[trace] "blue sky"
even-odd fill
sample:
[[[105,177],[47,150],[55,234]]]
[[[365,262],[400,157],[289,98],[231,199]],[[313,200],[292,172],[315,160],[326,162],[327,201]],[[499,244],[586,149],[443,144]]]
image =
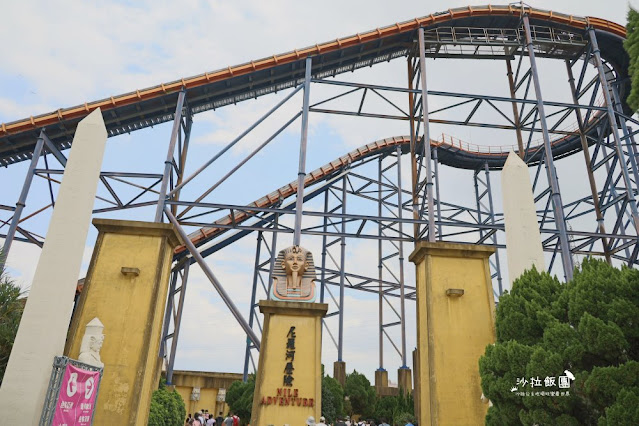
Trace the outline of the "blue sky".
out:
[[[6,41],[0,66],[0,122],[6,122],[233,65],[459,6],[486,3],[482,1],[327,1],[311,5],[288,0],[232,2],[234,1],[190,1],[178,2],[158,1],[89,3],[83,2],[11,2],[3,6],[4,21],[0,35]],[[242,367],[244,344],[242,333],[208,282],[196,270],[192,275],[176,367],[182,369],[240,372]],[[248,203],[296,178],[300,122],[297,121],[235,176],[206,199],[226,203]],[[307,171],[313,169],[367,142],[409,132],[406,124],[340,117],[311,115]],[[283,93],[196,115],[187,169],[192,171],[287,94]],[[170,131],[170,123],[109,140],[102,170],[161,173]],[[348,293],[345,359],[349,371],[355,368],[372,378],[377,366],[376,297]],[[505,94],[504,64],[436,60],[429,62],[429,88]],[[247,297],[256,246],[252,235],[230,249],[209,258],[210,265],[247,316],[249,303]],[[302,99],[299,93],[280,112],[224,157],[224,161],[185,188],[184,198],[192,197],[212,183],[300,108]],[[534,7],[583,16],[594,16],[625,24],[627,1],[534,1]],[[406,85],[405,62],[401,59],[338,77],[342,79],[400,86]],[[10,272],[27,288],[39,255],[38,248],[16,243],[9,259]],[[467,202],[472,196],[469,171],[443,170],[443,189],[451,201]],[[1,193],[0,204],[15,205],[27,165],[23,163],[0,170]],[[434,134],[445,132],[468,142],[495,145],[515,143],[496,132],[432,126]],[[349,264],[364,265],[376,254],[370,243],[349,242]],[[42,179],[35,182],[27,204],[28,213],[47,203],[48,187]],[[557,64],[549,64],[540,71],[546,76],[545,94],[556,101],[555,85],[565,88],[565,77],[553,79]],[[385,357],[391,380],[396,380],[395,369],[400,366],[397,355],[388,344]],[[143,209],[114,216],[136,220],[153,220],[153,209]],[[414,307],[408,303],[408,349],[414,348]],[[323,359],[328,371],[336,356],[335,348],[325,339]],[[48,214],[29,222],[30,228],[44,235],[48,224]],[[85,255],[86,269],[96,234],[91,230]],[[566,187],[579,184],[579,177],[559,176]],[[313,87],[311,96],[328,94],[330,89]],[[407,280],[413,280],[412,265],[406,264]]]

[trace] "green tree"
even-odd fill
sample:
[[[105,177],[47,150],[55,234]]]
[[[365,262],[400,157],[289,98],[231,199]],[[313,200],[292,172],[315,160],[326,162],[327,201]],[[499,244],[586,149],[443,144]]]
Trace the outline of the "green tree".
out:
[[[331,423],[335,421],[338,416],[342,416],[344,413],[344,391],[340,383],[330,376],[323,376],[322,381],[322,388],[321,413],[326,418],[327,422]]]
[[[233,383],[227,391],[226,396],[226,401],[233,412],[240,417],[242,424],[247,424],[250,422],[255,384],[255,375],[250,375],[247,382],[237,381]]]
[[[25,299],[20,289],[6,272],[3,264],[0,268],[0,384],[1,384],[8,362],[23,311]],[[3,257],[0,252],[0,259]]]
[[[375,407],[374,416],[380,423],[383,419],[392,424],[399,424],[403,426],[406,424],[406,418],[410,417],[414,418],[414,401],[411,393],[406,393],[401,390],[398,396],[387,396],[378,398]]]
[[[626,39],[624,42],[624,47],[628,54],[630,61],[628,70],[631,78],[631,92],[627,99],[628,105],[635,111],[639,110],[639,13],[630,7],[627,16],[628,21],[626,29],[627,29],[627,34]]]
[[[367,417],[371,416],[374,412],[376,403],[377,396],[368,379],[363,375],[354,370],[353,373],[347,375],[344,390],[344,394],[347,396],[351,406],[351,410],[350,415],[357,414]]]
[[[587,259],[575,272],[574,279],[566,284],[560,284],[556,279],[534,269],[526,272],[513,283],[512,293],[502,295],[496,314],[497,343],[488,347],[479,362],[483,393],[493,403],[485,422],[490,425],[515,424],[595,425],[622,424],[639,424],[639,414],[636,403],[639,398],[639,283],[639,271],[626,268],[616,269],[602,261]],[[564,370],[568,370],[576,377],[568,389],[559,389],[557,384],[546,386],[544,379],[567,375]],[[567,396],[534,396],[535,391],[559,392],[568,391]],[[532,388],[533,379],[541,379],[541,386]],[[518,396],[519,391],[532,392],[531,396]],[[518,379],[528,381],[524,386]]]
[[[153,392],[148,422],[148,426],[183,426],[186,415],[186,411],[184,402],[182,398],[176,390],[169,391],[165,384],[160,384],[159,388]]]

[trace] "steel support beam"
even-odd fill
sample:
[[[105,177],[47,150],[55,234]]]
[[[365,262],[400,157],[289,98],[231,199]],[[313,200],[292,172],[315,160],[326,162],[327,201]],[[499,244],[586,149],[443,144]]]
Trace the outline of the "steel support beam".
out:
[[[566,227],[566,224],[558,181],[555,168],[551,142],[550,140],[539,79],[533,42],[528,15],[523,15],[523,21],[526,37],[527,47],[536,97],[540,123],[542,130],[545,154],[545,165],[549,183],[551,190],[551,197],[555,223],[559,233],[559,243],[561,251],[561,258],[566,281],[571,281],[573,276],[573,264]]]
[[[383,325],[383,303],[384,299],[383,284],[383,257],[382,224],[380,221],[378,224],[378,296],[378,319],[379,323],[378,334],[379,366],[379,370],[384,370],[384,352],[383,338],[384,334]],[[378,216],[382,216],[382,167],[383,157],[380,156],[378,160],[378,197],[377,201],[378,211]]]
[[[401,340],[401,352],[402,364],[401,368],[407,368],[406,338],[405,315],[405,299],[404,276],[404,262],[403,243],[400,239],[398,243],[399,277],[400,292]],[[403,235],[402,210],[403,212],[402,193],[402,185],[401,156],[401,147],[396,147],[397,163],[397,177],[398,217],[399,221],[398,226],[400,235]]]
[[[5,239],[2,250],[3,257],[0,257],[0,268],[4,265],[8,256],[23,211],[26,205],[26,201],[33,179],[35,170],[43,148],[45,137],[44,131],[41,131],[36,143],[30,163],[29,167],[26,174],[22,189],[13,214]]]
[[[304,182],[306,174],[305,170],[306,164],[306,158],[308,131],[308,121],[310,97],[310,85],[311,79],[312,61],[311,57],[307,57],[305,64],[305,76],[303,102],[301,135],[299,161],[297,191],[297,198],[295,210],[295,219],[293,245],[300,245],[303,202],[304,188]]]
[[[262,231],[258,232],[255,258],[253,279],[251,295],[249,318],[249,327],[253,327],[255,313],[256,299],[257,287],[259,275],[261,244],[263,236]],[[251,341],[247,336],[243,374],[243,381],[247,383],[250,356],[250,352],[252,345]],[[275,258],[274,252],[270,258]]]
[[[168,385],[172,384],[172,379],[176,354],[181,323],[188,279],[190,263],[186,262],[183,269],[182,282],[180,290],[180,294],[176,316],[174,322],[174,327],[173,336],[171,340],[171,350],[169,356],[169,360],[167,368],[167,383]]]
[[[168,187],[171,174],[172,174],[173,160],[175,148],[180,130],[183,106],[186,94],[185,89],[182,89],[179,93],[174,117],[173,126],[166,158],[162,182],[158,199],[158,203],[155,216],[155,222],[162,222],[162,213],[166,200]]]
[[[346,221],[342,220],[341,225],[341,229],[342,235],[340,241],[340,284],[339,307],[339,322],[338,345],[338,361],[343,362],[343,336],[344,318],[345,308],[344,310],[345,270],[346,244],[346,239],[345,235],[346,231]],[[342,177],[342,214],[346,216],[347,176]]]
[[[615,145],[615,149],[620,165],[624,183],[626,188],[625,195],[630,205],[631,213],[636,233],[639,235],[639,212],[637,206],[637,201],[633,192],[631,180],[627,169],[624,155],[615,117],[614,106],[611,97],[611,89],[605,74],[598,44],[594,29],[588,28],[588,34],[592,47],[592,55],[594,58],[607,110],[609,123]]]
[[[425,159],[426,177],[426,190],[428,217],[428,242],[435,242],[435,223],[434,212],[433,189],[433,185],[430,143],[429,118],[427,82],[426,76],[425,53],[424,28],[419,28],[420,75],[421,79],[423,129],[424,132],[423,145],[424,154],[422,158]]]
[[[260,344],[260,340],[243,317],[230,297],[203,258],[197,249],[190,240],[188,236],[171,212],[167,205],[164,207],[164,212],[169,220],[174,226],[184,243],[187,249],[201,268],[205,275],[209,280],[241,327],[243,328],[248,337],[253,343],[255,347],[259,350]]]

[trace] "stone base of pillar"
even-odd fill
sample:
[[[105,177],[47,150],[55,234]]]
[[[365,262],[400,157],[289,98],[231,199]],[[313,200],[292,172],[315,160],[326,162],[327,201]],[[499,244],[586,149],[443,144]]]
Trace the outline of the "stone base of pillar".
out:
[[[346,374],[346,366],[345,362],[341,361],[335,361],[334,364],[333,378],[339,382],[342,386],[345,386]]]
[[[398,387],[400,391],[407,392],[412,392],[412,373],[410,368],[406,367],[402,367],[398,369]]]
[[[328,308],[327,304],[263,300],[259,302],[260,311],[264,314],[263,330],[252,410],[252,425],[302,425],[310,415],[318,419],[321,414],[321,328],[322,320]]]
[[[375,387],[378,388],[384,388],[388,387],[388,371],[384,369],[379,369],[375,371]]]

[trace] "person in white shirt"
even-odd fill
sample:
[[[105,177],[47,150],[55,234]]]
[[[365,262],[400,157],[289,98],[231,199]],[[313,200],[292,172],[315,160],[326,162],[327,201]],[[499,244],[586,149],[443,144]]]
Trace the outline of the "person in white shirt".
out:
[[[325,417],[321,416],[320,418],[320,422],[315,425],[317,426],[327,426],[325,422]]]

